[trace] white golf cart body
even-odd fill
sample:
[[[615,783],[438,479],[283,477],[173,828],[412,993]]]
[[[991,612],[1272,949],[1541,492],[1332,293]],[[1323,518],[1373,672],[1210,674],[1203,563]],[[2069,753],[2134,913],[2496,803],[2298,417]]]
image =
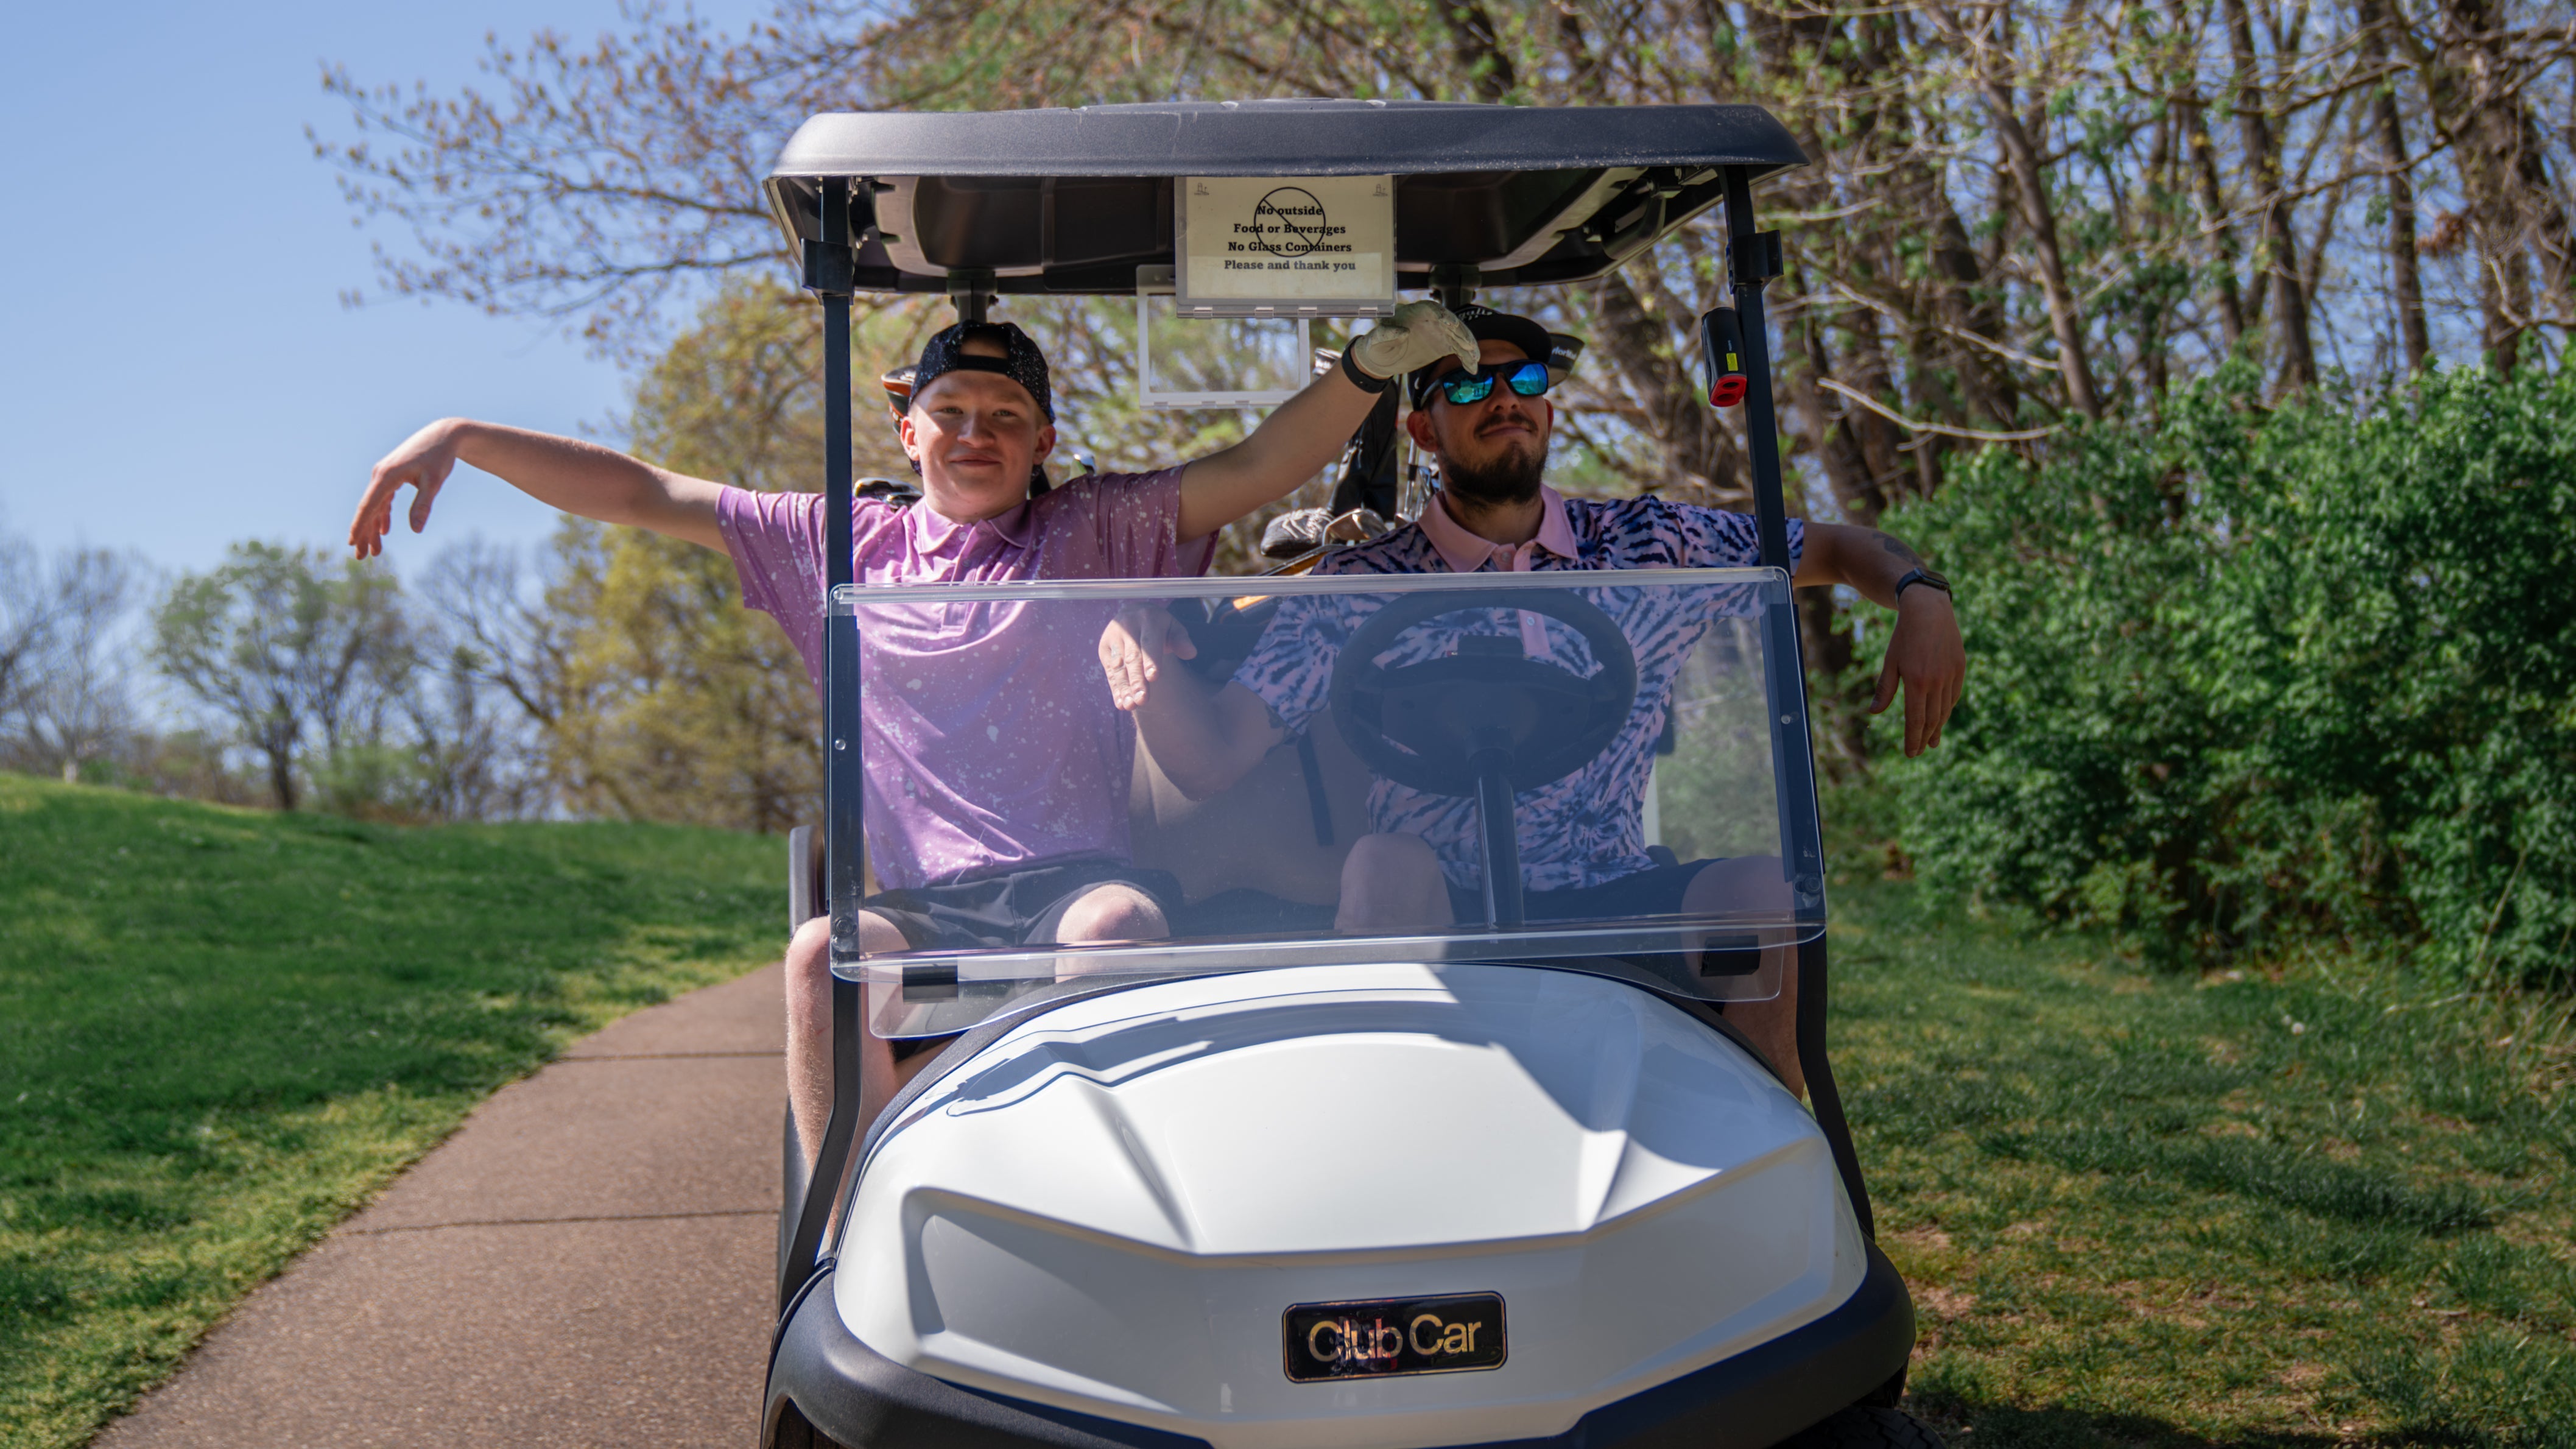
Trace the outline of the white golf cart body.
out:
[[[1082,999],[1019,1024],[926,1098],[872,1156],[838,1260],[833,1303],[855,1340],[892,1362],[973,1389],[1201,1439],[1221,1449],[1396,1449],[1554,1437],[1590,1413],[1814,1321],[1852,1298],[1868,1262],[1815,1122],[1735,1044],[1629,984],[1576,973],[1495,966],[1382,965],[1217,975]],[[1293,1304],[1416,1299],[1469,1291],[1496,1294],[1506,1306],[1507,1358],[1491,1370],[1306,1384],[1283,1375],[1280,1313]],[[1374,1330],[1425,1348],[1448,1326],[1417,1313]],[[1307,1330],[1331,1353],[1381,1349],[1325,1323]]]
[[[1824,904],[1803,698],[1772,459],[1763,568],[860,587],[835,579],[827,690],[837,1103],[811,1180],[790,1129],[779,1328],[762,1425],[765,1446],[1425,1449],[1461,1444],[1767,1446],[1900,1384],[1913,1327],[1904,1287],[1877,1249],[1822,1047]],[[1769,117],[1749,107],[1576,112],[1308,102],[985,115],[817,117],[788,146],[770,193],[831,313],[856,289],[1118,292],[1170,256],[1170,186],[1189,175],[1393,174],[1408,286],[1442,266],[1535,283],[1593,276],[1797,154]],[[1162,880],[1171,933],[1154,941],[859,951],[860,835],[905,787],[865,702],[938,687],[883,640],[976,637],[1006,615],[1033,624],[983,730],[996,757],[1043,750],[1070,713],[1103,712],[1133,751],[1129,859]],[[1208,684],[1300,648],[1332,679],[1298,736],[1228,791],[1187,799],[1106,700],[1106,680],[1062,665],[1123,607],[1167,607],[1206,642],[1192,667]],[[1432,805],[1453,918],[1340,931],[1334,902],[1351,842],[1404,803]],[[1530,830],[1564,817],[1575,781],[1624,852],[1676,881],[1668,897],[1549,915],[1550,890],[1593,882]],[[1722,1012],[1774,996],[1795,970],[1813,1111],[1791,1096]],[[926,1041],[937,1055],[891,1102],[859,1101],[854,1046],[862,1017],[879,1036]],[[1111,244],[1069,204],[1132,193],[1161,226]],[[847,364],[838,364],[833,488],[847,490]]]

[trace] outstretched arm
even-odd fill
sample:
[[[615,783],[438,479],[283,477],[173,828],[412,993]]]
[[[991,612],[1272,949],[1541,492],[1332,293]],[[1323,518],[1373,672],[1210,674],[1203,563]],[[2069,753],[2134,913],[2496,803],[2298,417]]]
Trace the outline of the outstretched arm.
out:
[[[1182,478],[1176,538],[1183,543],[1194,541],[1294,491],[1338,455],[1375,404],[1378,394],[1357,386],[1336,365],[1276,409],[1244,441],[1188,464]],[[1405,303],[1393,316],[1350,345],[1353,364],[1371,377],[1388,378],[1453,357],[1469,368],[1476,365],[1478,345],[1466,326],[1437,302]]]
[[[377,464],[351,524],[349,543],[359,558],[381,553],[400,488],[416,489],[408,520],[414,533],[424,530],[435,498],[459,460],[489,472],[549,506],[596,521],[640,527],[726,552],[715,514],[720,485],[653,466],[595,443],[501,425],[449,417],[422,428]]]
[[[1879,530],[1845,525],[1809,523],[1795,582],[1798,586],[1848,584],[1871,601],[1896,609],[1897,615],[1871,712],[1883,712],[1904,687],[1904,753],[1911,758],[1939,744],[1941,729],[1963,693],[1966,659],[1951,598],[1942,590],[1917,583],[1898,597],[1895,586],[1910,570],[1929,566],[1904,542]]]
[[[1137,604],[1123,610],[1104,632],[1098,649],[1116,706],[1135,715],[1139,733],[1157,765],[1191,800],[1205,800],[1241,779],[1284,739],[1258,695],[1231,681],[1219,689],[1172,661],[1195,657],[1195,647],[1183,626],[1161,607]]]

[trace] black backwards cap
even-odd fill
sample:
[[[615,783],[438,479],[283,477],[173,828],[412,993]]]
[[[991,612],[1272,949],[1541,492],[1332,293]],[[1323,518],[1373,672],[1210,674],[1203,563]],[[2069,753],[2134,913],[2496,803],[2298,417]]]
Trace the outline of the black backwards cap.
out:
[[[1453,310],[1455,315],[1479,341],[1500,341],[1520,348],[1527,358],[1547,363],[1553,384],[1564,381],[1585,346],[1579,338],[1549,332],[1535,320],[1470,303]],[[1425,406],[1435,383],[1449,372],[1459,369],[1442,361],[1411,373],[1407,383],[1412,405],[1417,409]]]
[[[982,371],[1000,374],[1018,383],[1027,390],[1048,422],[1054,421],[1047,363],[1034,340],[1014,323],[958,323],[931,335],[913,372],[907,398],[916,397],[940,376],[953,371]],[[1001,345],[1006,355],[996,358],[965,353],[966,343],[977,338]]]

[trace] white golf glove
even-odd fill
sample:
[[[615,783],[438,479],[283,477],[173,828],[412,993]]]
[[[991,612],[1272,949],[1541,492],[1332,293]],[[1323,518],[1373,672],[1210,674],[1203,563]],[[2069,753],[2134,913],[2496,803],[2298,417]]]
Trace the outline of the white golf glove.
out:
[[[1471,370],[1479,365],[1479,343],[1463,322],[1438,302],[1426,300],[1407,303],[1397,308],[1393,315],[1350,344],[1347,354],[1355,368],[1377,379],[1390,379],[1454,356],[1462,366]]]

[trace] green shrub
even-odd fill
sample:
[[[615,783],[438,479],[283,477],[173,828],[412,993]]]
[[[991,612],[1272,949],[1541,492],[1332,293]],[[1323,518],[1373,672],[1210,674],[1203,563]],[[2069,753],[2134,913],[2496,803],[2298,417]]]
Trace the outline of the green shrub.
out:
[[[2397,937],[2461,977],[2569,980],[2576,925],[2576,377],[2445,372],[2400,391],[2338,394],[2268,412],[2249,405],[2250,376],[2235,370],[2178,394],[2158,427],[2090,429],[2039,465],[1995,451],[1969,462],[1941,497],[1890,520],[1952,573],[1972,662],[1968,693],[1941,749],[1895,767],[1907,845],[1936,889],[2119,926],[2168,958],[2202,957],[2307,933]]]

